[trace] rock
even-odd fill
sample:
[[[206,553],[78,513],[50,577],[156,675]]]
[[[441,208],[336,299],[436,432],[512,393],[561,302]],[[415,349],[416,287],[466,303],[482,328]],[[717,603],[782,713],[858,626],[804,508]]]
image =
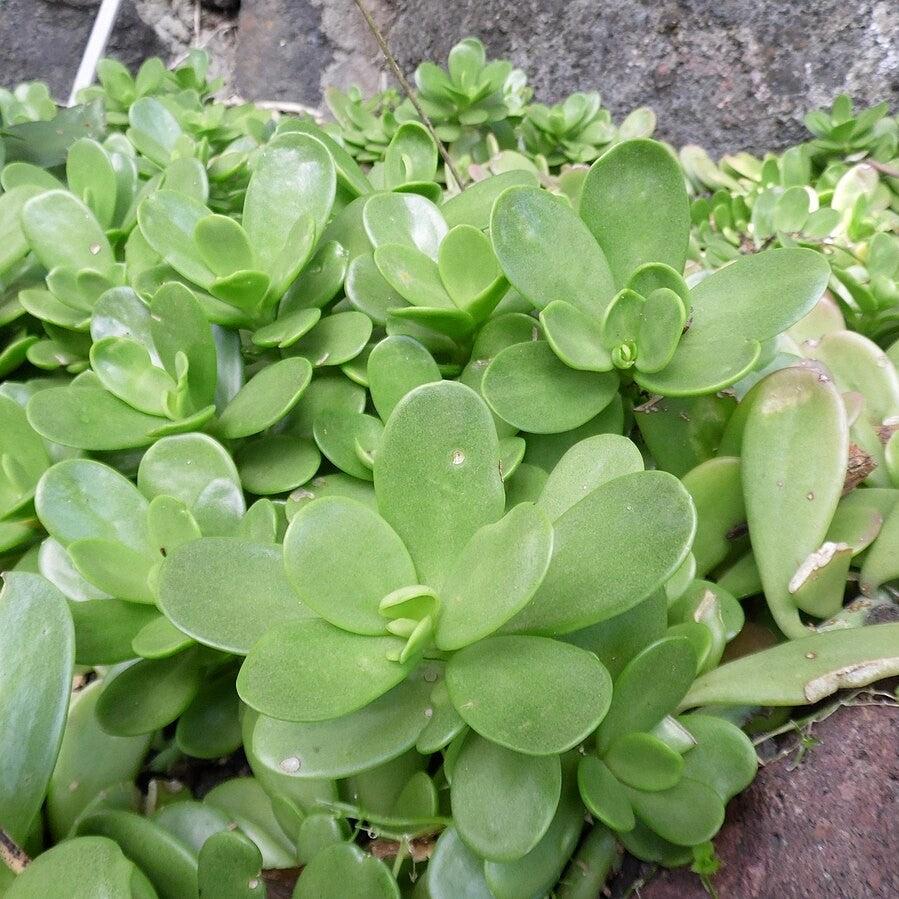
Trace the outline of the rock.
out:
[[[899,757],[896,738],[899,733],[899,707],[844,707],[812,729],[819,743],[809,750],[797,767],[793,754],[763,766],[751,787],[729,804],[726,823],[714,843],[723,866],[711,880],[720,899],[806,899],[894,899],[899,893]],[[709,899],[698,877],[686,870],[663,871],[639,888],[641,899]],[[634,881],[633,867],[629,877],[619,878],[617,889]]]
[[[234,89],[242,97],[255,100],[290,100],[317,106],[322,103],[323,89],[330,84],[346,87],[356,83],[369,92],[377,90],[382,77],[383,60],[377,44],[367,28],[353,0],[243,0],[239,17]],[[370,1],[369,7],[380,27],[389,20],[382,7]]]
[[[555,101],[575,90],[598,89],[617,117],[640,105],[651,105],[659,115],[659,134],[676,144],[699,143],[714,153],[782,148],[805,137],[801,116],[811,107],[827,104],[840,92],[850,92],[862,106],[888,100],[894,109],[899,101],[899,7],[893,0],[822,0],[801,5],[789,0],[747,5],[743,0],[600,0],[518,0],[481,0],[477,3],[448,3],[443,0],[364,0],[383,28],[394,53],[409,75],[423,58],[443,60],[452,44],[468,34],[481,36],[492,54],[506,56],[527,71],[540,99]],[[287,98],[318,105],[324,84],[376,86],[383,66],[351,0],[243,0],[236,90],[249,98]]]
[[[62,102],[66,102],[99,6],[98,0],[2,0],[0,19],[0,84],[12,86],[22,81],[39,80],[47,82],[54,97]],[[114,56],[135,69],[145,57],[161,54],[165,50],[153,29],[140,18],[134,0],[123,0],[107,50],[107,55]]]

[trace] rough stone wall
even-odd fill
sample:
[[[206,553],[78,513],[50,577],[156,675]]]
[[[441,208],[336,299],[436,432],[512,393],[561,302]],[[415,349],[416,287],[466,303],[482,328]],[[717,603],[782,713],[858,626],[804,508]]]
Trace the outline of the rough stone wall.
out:
[[[575,90],[599,89],[609,107],[619,116],[640,105],[651,105],[659,115],[660,133],[676,144],[698,142],[715,152],[776,149],[803,137],[802,116],[809,108],[830,102],[837,93],[848,92],[863,106],[888,99],[894,109],[899,105],[899,4],[893,0],[768,0],[753,5],[737,0],[517,0],[366,0],[405,71],[411,73],[422,58],[444,59],[452,44],[468,34],[480,35],[493,55],[507,56],[527,71],[540,97],[555,100]],[[319,103],[323,85],[377,87],[383,68],[375,42],[365,32],[352,0],[242,0],[236,87],[243,96],[292,97],[306,103]],[[280,30],[287,43],[283,47],[271,43]],[[258,58],[271,60],[267,67],[254,64]]]
[[[552,101],[578,89],[600,89],[606,103],[618,116],[643,103],[658,111],[661,135],[675,143],[699,142],[714,152],[778,149],[803,137],[802,114],[811,107],[827,103],[839,92],[849,92],[861,106],[884,100],[899,108],[899,3],[894,0],[768,0],[750,5],[741,0],[566,0],[365,0],[408,74],[422,58],[443,59],[454,42],[470,33],[481,36],[492,54],[508,56],[527,71],[540,97]],[[234,75],[227,89],[250,99],[288,99],[319,106],[324,85],[379,87],[385,70],[375,42],[368,33],[352,0],[242,0],[234,38],[228,18],[205,7],[198,36],[220,57],[223,72]],[[99,0],[0,0],[0,84],[31,77],[47,79],[60,97],[66,94]],[[198,38],[193,22],[196,0],[125,0],[111,50],[129,63],[156,51],[173,57]],[[204,7],[225,5],[222,0],[203,0]]]

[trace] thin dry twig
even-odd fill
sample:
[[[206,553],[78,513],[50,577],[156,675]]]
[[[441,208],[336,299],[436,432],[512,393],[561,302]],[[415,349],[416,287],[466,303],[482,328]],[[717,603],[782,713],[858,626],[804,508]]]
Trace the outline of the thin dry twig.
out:
[[[382,859],[394,858],[400,853],[408,855],[414,862],[422,862],[430,858],[436,841],[436,835],[432,835],[425,837],[417,838],[410,841],[398,841],[379,838],[372,840],[368,846],[369,852],[376,858]]]
[[[871,159],[867,159],[863,162],[877,171],[890,177],[899,178],[899,169]]]
[[[31,859],[6,832],[6,831],[0,828],[0,859],[6,866],[10,870],[15,874],[21,874],[30,863]]]
[[[379,28],[361,0],[354,0],[355,4],[360,11],[369,29],[375,38],[383,54],[399,83],[436,143],[447,170],[451,174],[459,189],[463,190],[463,182],[445,146],[438,136],[432,122],[422,108],[414,91],[402,71],[396,59],[390,50],[385,38]]]
[[[236,21],[224,21],[215,28],[206,33],[202,38],[198,38],[192,43],[191,47],[174,57],[169,65],[170,70],[176,68],[187,59],[192,49],[203,49],[207,47],[210,42],[221,35],[238,27]]]

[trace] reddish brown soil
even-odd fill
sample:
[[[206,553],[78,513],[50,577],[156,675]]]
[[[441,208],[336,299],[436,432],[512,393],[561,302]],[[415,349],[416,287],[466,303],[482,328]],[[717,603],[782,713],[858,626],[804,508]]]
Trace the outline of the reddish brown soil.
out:
[[[814,727],[813,734],[820,742],[808,751],[797,767],[795,753],[768,763],[748,790],[729,804],[726,824],[714,842],[723,865],[712,881],[720,899],[895,899],[899,896],[899,707],[845,707]],[[696,875],[684,870],[661,872],[631,894],[646,899],[703,899],[708,895]],[[620,878],[615,893],[622,895]]]

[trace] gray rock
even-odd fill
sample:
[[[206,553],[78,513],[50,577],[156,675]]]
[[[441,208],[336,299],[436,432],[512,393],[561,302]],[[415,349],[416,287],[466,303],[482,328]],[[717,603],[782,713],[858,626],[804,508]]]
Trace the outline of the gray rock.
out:
[[[520,0],[514,5],[502,0],[365,0],[383,27],[393,50],[408,75],[423,58],[443,60],[452,44],[469,33],[482,37],[492,54],[506,56],[527,71],[540,99],[553,102],[578,89],[598,89],[618,117],[638,105],[651,105],[659,115],[659,134],[677,144],[699,142],[715,153],[783,148],[803,137],[802,115],[811,107],[829,103],[837,93],[848,92],[863,106],[888,99],[894,110],[899,103],[899,5],[892,0],[818,0],[814,3],[784,0],[749,5],[741,0],[600,0]],[[383,67],[352,0],[243,0],[236,81],[237,92],[250,98],[288,98],[318,105],[324,84],[377,86]]]
[[[243,0],[239,17],[234,86],[236,92],[249,100],[292,100],[315,106],[321,105],[324,87],[331,85],[346,87],[356,83],[367,91],[375,91],[381,82],[384,69],[381,53],[352,0]],[[381,5],[370,2],[369,8],[382,28],[390,22]]]
[[[54,97],[63,102],[67,99],[99,5],[99,0],[0,0],[0,84],[11,86],[21,81],[40,80],[47,82]],[[106,52],[134,69],[146,57],[165,52],[153,29],[138,16],[134,0],[123,0]]]

